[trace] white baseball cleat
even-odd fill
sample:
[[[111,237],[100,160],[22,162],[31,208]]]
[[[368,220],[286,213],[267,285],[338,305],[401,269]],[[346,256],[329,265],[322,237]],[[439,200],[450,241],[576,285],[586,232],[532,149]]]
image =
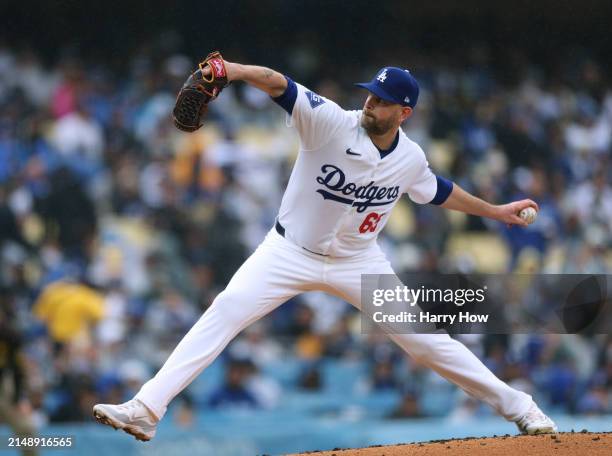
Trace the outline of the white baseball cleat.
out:
[[[517,420],[515,422],[518,428],[522,434],[532,435],[541,434],[552,434],[557,433],[557,428],[554,422],[539,409],[540,408],[533,401],[530,407],[526,414]]]
[[[93,415],[97,421],[103,424],[111,426],[115,429],[121,429],[125,432],[134,436],[137,440],[144,441],[150,441],[155,435],[156,431],[157,421],[152,415],[143,403],[136,399],[133,399],[119,405],[107,404],[98,404],[93,407]]]

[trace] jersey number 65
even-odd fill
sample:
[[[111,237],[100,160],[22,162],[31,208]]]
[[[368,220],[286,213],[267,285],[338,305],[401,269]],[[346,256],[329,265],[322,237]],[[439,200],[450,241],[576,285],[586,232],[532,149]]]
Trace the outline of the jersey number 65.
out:
[[[375,232],[378,223],[384,214],[380,214],[373,212],[367,215],[362,223],[359,228],[359,232],[363,234],[367,232]]]

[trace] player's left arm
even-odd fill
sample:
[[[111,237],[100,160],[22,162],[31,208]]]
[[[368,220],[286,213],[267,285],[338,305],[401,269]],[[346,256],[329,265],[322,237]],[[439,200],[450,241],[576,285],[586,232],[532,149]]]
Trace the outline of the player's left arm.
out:
[[[463,189],[455,183],[451,183],[452,188],[450,193],[444,202],[439,205],[443,208],[460,211],[472,215],[485,217],[500,221],[510,225],[517,224],[515,225],[526,226],[529,224],[519,216],[520,211],[528,207],[533,207],[537,212],[539,209],[537,203],[530,199],[526,199],[501,205],[494,205],[483,200],[471,194]]]
[[[242,81],[267,93],[272,97],[277,97],[283,94],[287,87],[288,82],[284,75],[276,71],[266,67],[253,65],[248,65],[225,61],[228,76],[228,80],[233,81],[238,80]]]
[[[308,150],[320,147],[332,138],[334,134],[346,121],[345,111],[332,101],[318,95],[292,80],[288,76],[266,67],[251,65],[247,65],[225,61],[229,81],[240,80],[267,93],[280,106],[286,111],[289,117],[287,125],[295,127],[300,136],[302,150]]]

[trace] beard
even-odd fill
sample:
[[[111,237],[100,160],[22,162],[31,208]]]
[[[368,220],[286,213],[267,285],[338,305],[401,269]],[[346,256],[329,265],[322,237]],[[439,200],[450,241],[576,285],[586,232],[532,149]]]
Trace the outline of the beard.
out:
[[[361,126],[365,129],[368,134],[378,136],[382,135],[388,132],[395,127],[394,119],[390,118],[384,121],[375,118],[362,113],[360,121]]]

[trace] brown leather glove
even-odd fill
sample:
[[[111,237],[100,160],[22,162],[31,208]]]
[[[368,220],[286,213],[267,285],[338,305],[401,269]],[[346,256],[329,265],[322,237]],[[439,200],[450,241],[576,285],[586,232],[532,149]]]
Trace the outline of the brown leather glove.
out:
[[[191,74],[182,87],[178,94],[173,113],[173,118],[175,126],[182,131],[192,132],[198,129],[202,126],[208,107],[208,103],[214,100],[229,83],[224,60],[219,51],[213,51],[203,61],[199,63],[199,68]]]

